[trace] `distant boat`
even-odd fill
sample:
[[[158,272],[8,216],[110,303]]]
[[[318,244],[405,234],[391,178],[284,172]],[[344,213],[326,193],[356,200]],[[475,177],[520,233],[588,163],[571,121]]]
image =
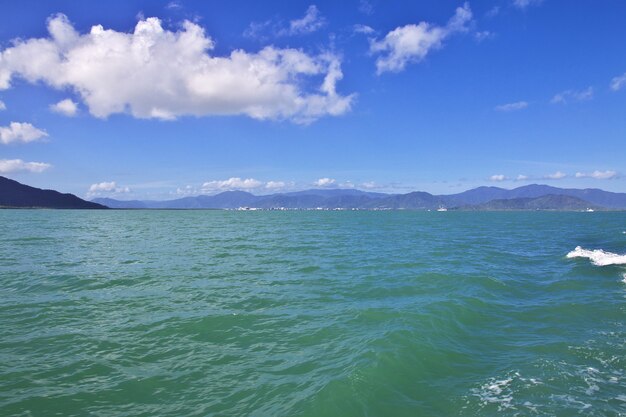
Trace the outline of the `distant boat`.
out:
[[[447,211],[447,208],[443,206],[441,206],[436,210],[439,212],[443,212]]]
[[[594,209],[590,208],[588,208],[587,207],[586,212],[594,212]]]

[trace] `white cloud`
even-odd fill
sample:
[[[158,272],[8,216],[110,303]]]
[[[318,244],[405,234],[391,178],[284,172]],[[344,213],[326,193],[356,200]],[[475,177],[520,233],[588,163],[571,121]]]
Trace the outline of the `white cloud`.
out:
[[[336,83],[343,77],[339,57],[330,53],[311,55],[297,49],[284,49],[268,46],[255,53],[235,50],[226,56],[210,55],[215,43],[199,25],[186,20],[179,31],[170,31],[163,28],[158,18],[149,18],[139,21],[132,33],[120,32],[97,25],[85,34],[78,33],[64,15],[57,15],[48,20],[49,38],[17,40],[14,45],[0,52],[0,90],[9,88],[11,79],[18,76],[32,83],[41,82],[59,90],[70,88],[78,93],[92,115],[101,118],[117,113],[128,113],[138,118],[174,119],[183,115],[205,116],[212,115],[246,115],[256,119],[286,119],[305,124],[323,116],[344,114],[350,110],[355,95],[344,96],[336,92]],[[321,78],[321,84],[313,85]]]
[[[123,193],[128,193],[131,191],[129,187],[118,187],[115,181],[108,182],[104,182],[96,183],[91,185],[89,189],[88,195],[92,196],[102,194],[110,194],[114,193],[118,194]]]
[[[365,35],[371,34],[375,32],[374,29],[369,26],[362,24],[354,24],[353,29],[354,33],[363,34],[367,34]]]
[[[495,174],[497,175],[493,175],[488,179],[491,181],[495,182],[499,182],[507,180],[509,178],[502,174]]]
[[[521,9],[525,9],[530,6],[532,5],[536,5],[540,4],[543,0],[513,0],[513,5],[518,8]]]
[[[4,102],[0,100],[0,111],[5,110],[6,110],[6,106]]]
[[[454,15],[445,26],[439,26],[426,22],[421,22],[417,25],[411,24],[399,27],[391,31],[381,40],[372,40],[370,44],[370,51],[374,54],[380,54],[376,61],[377,73],[379,74],[390,71],[395,72],[402,71],[408,63],[422,61],[431,50],[441,48],[445,39],[455,33],[468,31],[467,24],[472,20],[472,13],[467,2],[461,7],[457,8]]]
[[[335,186],[337,180],[329,178],[324,177],[326,178],[321,178],[314,182],[313,184],[318,187],[331,187]]]
[[[559,180],[564,178],[568,175],[560,171],[557,171],[557,172],[550,174],[546,175],[543,177],[544,179],[553,180]]]
[[[374,189],[380,187],[373,181],[369,181],[361,184],[361,188],[362,187],[366,189]]]
[[[70,99],[65,99],[55,104],[50,105],[50,109],[55,112],[69,117],[73,116],[77,113],[78,107],[74,101]]]
[[[590,173],[577,172],[575,175],[576,178],[590,178],[602,180],[603,179],[613,179],[618,178],[619,174],[615,171],[611,170],[602,171],[596,170]]]
[[[589,100],[593,98],[594,90],[591,86],[583,90],[567,90],[559,93],[554,96],[551,101],[552,104],[566,104],[570,102],[579,102]]]
[[[0,126],[0,143],[7,144],[14,142],[21,142],[26,143],[35,141],[47,136],[49,135],[44,131],[35,127],[29,123],[11,122],[9,126],[6,127]]]
[[[287,185],[285,182],[281,181],[269,181],[265,184],[265,188],[271,190],[277,190],[285,188]]]
[[[205,192],[220,190],[247,190],[256,189],[261,187],[265,184],[258,180],[251,178],[246,179],[242,179],[238,177],[232,177],[226,180],[219,180],[209,181],[202,184],[202,190]]]
[[[325,25],[325,19],[320,15],[319,11],[315,5],[310,5],[307,10],[303,18],[290,21],[289,29],[284,34],[293,35],[306,34],[311,33],[316,31]]]
[[[0,173],[3,174],[24,171],[35,173],[40,173],[51,167],[52,165],[47,163],[37,162],[26,162],[20,159],[14,159],[10,160],[6,159],[0,159]]]
[[[525,109],[526,108],[528,107],[528,102],[524,101],[521,101],[517,102],[509,103],[505,104],[496,106],[495,109],[496,111],[507,112]]]
[[[522,174],[520,174],[514,179],[517,181],[525,181],[530,179],[530,177],[526,175]]]
[[[610,84],[610,86],[611,90],[615,91],[619,91],[621,89],[625,86],[626,86],[626,73],[622,74],[624,75],[618,76],[613,78]]]

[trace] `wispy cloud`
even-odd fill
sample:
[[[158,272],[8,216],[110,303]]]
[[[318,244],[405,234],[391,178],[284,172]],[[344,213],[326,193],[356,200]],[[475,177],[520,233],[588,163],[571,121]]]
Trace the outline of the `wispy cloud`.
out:
[[[493,18],[497,16],[500,12],[500,6],[494,6],[486,12],[485,16],[488,18]]]
[[[298,19],[294,19],[288,22],[278,19],[271,19],[261,22],[252,22],[244,32],[243,34],[245,37],[259,41],[268,41],[270,38],[303,35],[309,34],[317,31],[326,25],[327,21],[322,15],[316,5],[310,5],[305,12],[304,16]]]
[[[0,173],[5,174],[19,172],[25,172],[40,173],[52,167],[52,165],[47,163],[37,162],[26,162],[20,159],[0,159]]]
[[[318,9],[315,5],[310,5],[303,17],[299,19],[291,20],[286,35],[296,35],[312,33],[320,29],[326,24],[326,20],[320,13]]]
[[[550,180],[559,180],[567,177],[567,174],[564,173],[560,171],[556,171],[555,173],[545,175],[543,178],[543,179]]]
[[[49,135],[45,131],[37,128],[29,123],[11,122],[9,126],[4,127],[0,126],[0,143],[7,144],[15,142],[19,142],[26,143],[36,141]]]
[[[166,9],[175,10],[180,9],[182,8],[182,4],[180,1],[172,0],[174,1],[170,1],[166,6]]]
[[[554,96],[551,100],[551,104],[565,104],[573,102],[578,102],[590,100],[593,98],[594,90],[591,86],[583,90],[566,90],[559,93]]]
[[[615,91],[619,91],[620,90],[625,86],[626,86],[626,73],[622,74],[622,75],[614,77],[611,82],[610,85],[611,90]]]
[[[407,64],[413,62],[418,62],[424,59],[431,50],[441,48],[445,39],[456,33],[469,31],[467,24],[472,21],[472,14],[469,4],[465,3],[462,7],[457,8],[454,15],[444,27],[425,22],[398,27],[390,32],[381,40],[372,40],[370,44],[370,53],[378,55],[376,62],[377,73],[381,74],[385,72],[398,72],[404,70]]]
[[[4,102],[0,100],[0,111],[5,110],[6,110],[6,106]]]
[[[358,10],[362,13],[367,15],[371,15],[374,11],[374,7],[372,2],[369,0],[360,0]]]
[[[507,112],[515,111],[524,109],[528,107],[528,102],[524,101],[519,101],[517,102],[509,103],[501,105],[496,106],[495,109],[496,111]]]
[[[474,37],[479,43],[489,39],[493,39],[496,35],[492,32],[487,30],[483,31],[478,31],[474,33]]]
[[[577,172],[575,175],[576,178],[589,178],[601,180],[610,179],[615,179],[619,177],[618,172],[611,170],[602,171],[598,170],[589,173]]]
[[[59,90],[75,89],[92,115],[103,118],[119,113],[130,113],[133,117],[169,120],[182,116],[244,115],[257,119],[286,119],[299,123],[309,123],[323,116],[336,116],[349,112],[355,95],[340,95],[335,88],[342,75],[340,57],[327,52],[313,56],[297,49],[268,46],[253,54],[236,48],[229,56],[211,56],[215,43],[198,24],[186,20],[178,31],[166,30],[158,18],[148,18],[138,22],[133,32],[120,32],[97,25],[87,33],[79,34],[65,15],[56,15],[48,20],[49,37],[25,39],[2,51],[0,63],[0,90],[9,88],[12,78],[21,77],[32,83],[41,83]],[[294,30],[305,31],[315,27],[318,18],[294,24]]]
[[[537,5],[541,4],[544,0],[513,0],[513,6],[519,9],[523,10],[527,8],[532,5]]]
[[[353,29],[354,33],[363,34],[367,35],[375,33],[375,31],[372,27],[362,24],[354,24]]]

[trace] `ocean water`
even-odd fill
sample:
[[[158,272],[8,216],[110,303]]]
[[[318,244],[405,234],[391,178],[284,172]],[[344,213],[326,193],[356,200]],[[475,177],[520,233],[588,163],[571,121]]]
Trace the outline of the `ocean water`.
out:
[[[90,211],[0,210],[0,416],[330,416],[626,416],[626,266],[618,261],[626,251],[626,213],[315,212],[141,211]]]

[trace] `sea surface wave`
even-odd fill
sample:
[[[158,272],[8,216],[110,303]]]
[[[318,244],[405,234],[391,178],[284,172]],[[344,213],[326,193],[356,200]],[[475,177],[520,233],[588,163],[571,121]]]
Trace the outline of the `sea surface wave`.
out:
[[[104,211],[0,210],[0,416],[394,416],[483,416],[626,415],[626,267],[616,260],[626,252],[626,213],[334,212]]]

